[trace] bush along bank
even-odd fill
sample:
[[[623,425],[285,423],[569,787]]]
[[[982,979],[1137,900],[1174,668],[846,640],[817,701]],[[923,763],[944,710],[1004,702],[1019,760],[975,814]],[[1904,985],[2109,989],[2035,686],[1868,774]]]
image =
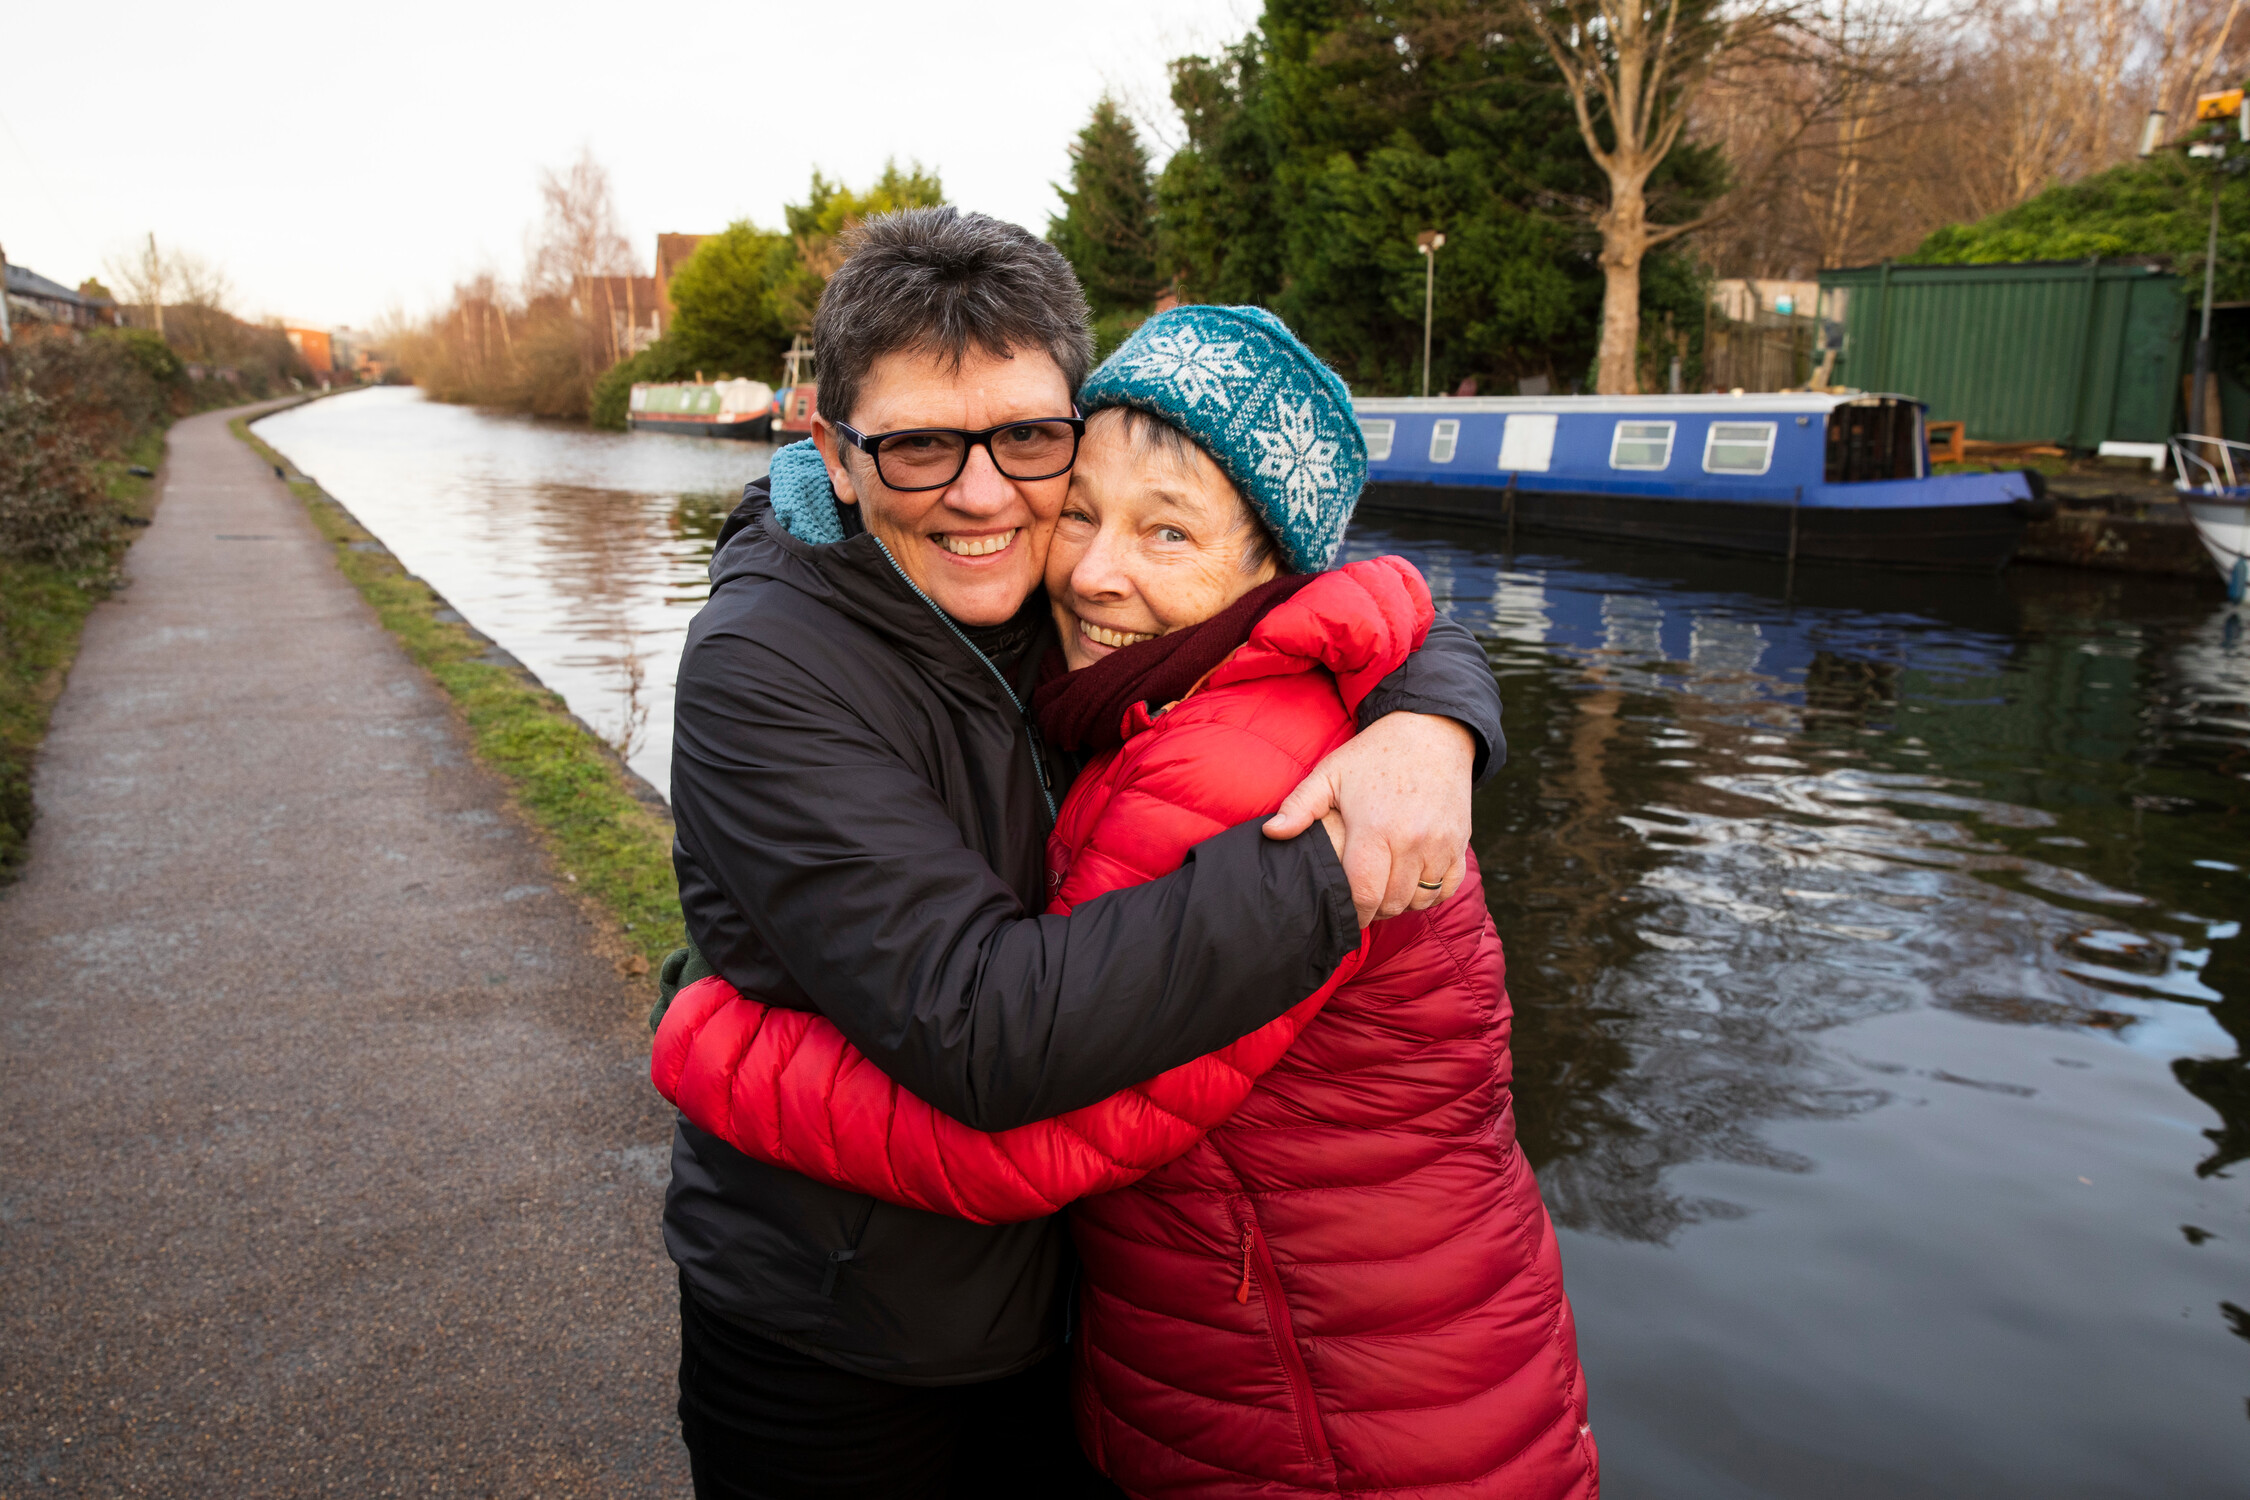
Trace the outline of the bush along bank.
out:
[[[34,762],[93,607],[122,584],[121,564],[130,540],[150,519],[157,494],[154,478],[172,411],[171,372],[142,336],[19,340],[0,394],[0,884],[13,879],[26,852],[33,818],[32,777]]]
[[[249,431],[247,419],[237,418],[230,429],[269,463],[287,472],[290,486],[335,549],[338,565],[413,659],[445,690],[468,727],[473,753],[505,781],[517,805],[541,836],[566,883],[618,927],[624,972],[647,975],[679,943],[683,927],[670,855],[672,822],[658,795],[627,769],[611,747],[570,712],[563,699],[469,624],[424,582],[413,575],[337,501]]]

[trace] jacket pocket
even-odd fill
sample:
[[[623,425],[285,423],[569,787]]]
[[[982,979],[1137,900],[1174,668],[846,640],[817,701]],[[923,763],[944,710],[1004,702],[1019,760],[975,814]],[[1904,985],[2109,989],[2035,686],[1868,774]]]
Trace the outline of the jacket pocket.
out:
[[[1263,1297],[1269,1335],[1290,1391],[1292,1408],[1307,1458],[1325,1471],[1333,1468],[1332,1454],[1321,1419],[1310,1374],[1294,1331],[1293,1321],[1265,1238],[1249,1197],[1239,1196],[1231,1201],[1238,1234],[1239,1278],[1234,1294],[1238,1302],[1248,1303],[1253,1295]]]
[[[878,1203],[876,1199],[868,1197],[847,1246],[827,1253],[818,1295],[825,1299],[834,1299],[839,1274],[847,1264],[858,1259],[863,1240]]]

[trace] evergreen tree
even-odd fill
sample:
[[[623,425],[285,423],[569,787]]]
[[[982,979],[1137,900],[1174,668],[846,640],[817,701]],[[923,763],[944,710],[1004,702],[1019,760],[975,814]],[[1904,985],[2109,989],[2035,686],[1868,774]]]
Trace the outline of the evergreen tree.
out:
[[[724,372],[771,380],[794,331],[777,296],[795,267],[796,254],[789,236],[757,227],[745,219],[706,239],[676,272],[668,288],[675,314],[665,341],[667,373]]]
[[[1148,155],[1132,123],[1109,96],[1102,97],[1071,149],[1070,188],[1055,186],[1065,212],[1050,219],[1047,238],[1072,265],[1096,317],[1147,311],[1162,283],[1156,271],[1155,194]]]
[[[1562,390],[1583,383],[1594,358],[1604,285],[1594,236],[1574,207],[1603,193],[1552,65],[1535,39],[1518,34],[1492,0],[1268,0],[1258,29],[1218,58],[1185,58],[1173,63],[1173,93],[1188,139],[1158,179],[1160,274],[1178,273],[1190,299],[1269,305],[1361,392],[1419,390],[1425,278],[1415,236],[1433,228],[1448,236],[1437,264],[1432,390],[1449,389],[1472,374],[1488,389],[1512,390],[1519,376],[1546,375]],[[1716,193],[1724,168],[1711,151],[1677,147],[1651,185],[1674,209],[1694,208]],[[1644,307],[1699,329],[1701,289],[1683,258],[1658,252],[1645,279]]]
[[[1170,159],[1157,184],[1159,222],[1158,267],[1166,276],[1178,275],[1183,296],[1195,301],[1263,305],[1282,283],[1282,225],[1273,210],[1274,177],[1282,154],[1264,130],[1264,77],[1259,36],[1255,32],[1216,60],[1192,56],[1171,63],[1172,98],[1185,128],[1187,144]]]
[[[775,294],[777,314],[793,332],[809,332],[821,292],[844,258],[843,238],[850,229],[868,218],[899,210],[943,205],[945,198],[940,178],[917,163],[902,171],[894,159],[866,191],[857,191],[814,171],[806,201],[784,207],[788,234],[794,248],[794,264]]]

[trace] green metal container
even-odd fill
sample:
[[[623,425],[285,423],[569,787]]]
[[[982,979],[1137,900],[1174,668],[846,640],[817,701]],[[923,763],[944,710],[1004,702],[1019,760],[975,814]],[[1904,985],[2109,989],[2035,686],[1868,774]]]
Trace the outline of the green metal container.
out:
[[[1918,398],[1927,404],[1930,420],[1962,420],[1968,438],[2002,442],[2049,442],[2089,450],[2106,440],[2162,442],[2174,432],[2189,341],[2190,300],[2177,275],[2143,265],[2096,260],[1976,265],[1883,265],[1824,271],[1819,278],[1827,344],[1841,324],[1841,350],[1830,383]]]

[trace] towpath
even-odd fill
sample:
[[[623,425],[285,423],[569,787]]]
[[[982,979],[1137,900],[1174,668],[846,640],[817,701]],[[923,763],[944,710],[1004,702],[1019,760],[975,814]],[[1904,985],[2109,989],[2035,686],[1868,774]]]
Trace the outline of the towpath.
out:
[[[130,587],[95,611],[37,771],[39,819],[25,876],[0,904],[0,1495],[680,1495],[688,1485],[673,1421],[677,1288],[658,1231],[670,1118],[646,1083],[642,1009],[491,776],[472,762],[441,692],[411,664],[338,571],[299,503],[214,414],[177,425],[156,521],[129,554]]]

